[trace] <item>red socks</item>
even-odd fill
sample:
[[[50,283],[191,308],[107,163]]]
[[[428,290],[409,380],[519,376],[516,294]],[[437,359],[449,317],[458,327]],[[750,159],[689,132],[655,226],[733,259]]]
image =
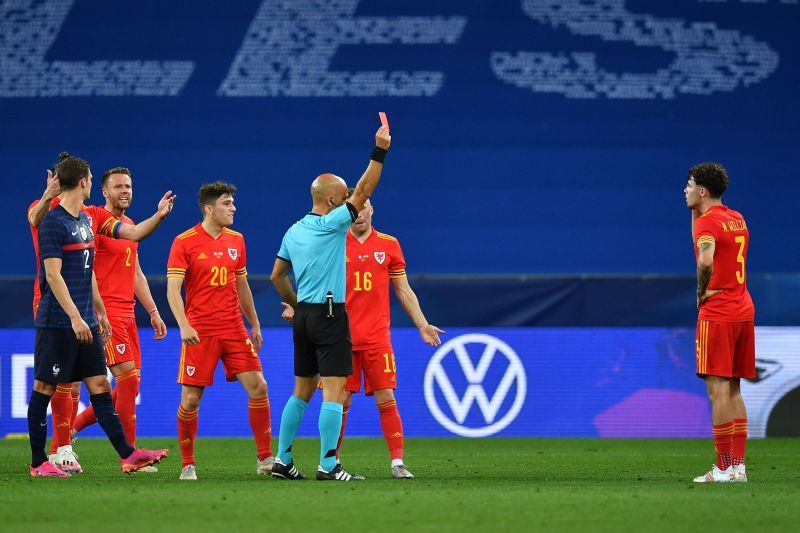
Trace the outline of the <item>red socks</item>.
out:
[[[76,396],[73,391],[72,400],[72,408],[71,425],[71,429],[74,424],[77,417],[79,407],[80,399],[80,393],[79,390]]]
[[[178,426],[178,437],[182,462],[182,467],[189,465],[195,464],[194,451],[194,442],[196,438],[198,427],[198,413],[199,409],[187,410],[180,406],[179,407],[177,418]]]
[[[116,387],[115,386],[116,397],[114,400],[114,407],[119,416],[120,422],[123,428],[127,442],[135,449],[136,433],[136,409],[135,404],[136,398],[139,392],[139,378],[137,369],[134,368],[124,373],[115,377]]]
[[[50,401],[52,412],[53,431],[52,435],[50,453],[56,453],[58,447],[70,444],[70,435],[72,408],[72,384],[58,384]]]
[[[270,406],[268,397],[262,398],[249,398],[248,405],[249,420],[256,444],[258,459],[262,460],[272,455],[271,446],[271,433]]]
[[[390,453],[391,459],[403,459],[403,432],[401,419],[394,399],[377,405],[379,411],[381,427]]]
[[[351,404],[349,403],[343,406],[343,410],[342,423],[339,438],[337,444],[336,453],[336,457],[338,461],[340,458],[340,452],[341,446],[345,432],[347,417]]]
[[[734,465],[739,465],[744,464],[746,448],[746,444],[748,432],[747,427],[747,418],[733,420],[734,425],[732,441],[732,460]]]
[[[713,435],[717,456],[717,467],[723,471],[732,465],[732,447],[734,431],[734,420],[726,423],[712,426]]]

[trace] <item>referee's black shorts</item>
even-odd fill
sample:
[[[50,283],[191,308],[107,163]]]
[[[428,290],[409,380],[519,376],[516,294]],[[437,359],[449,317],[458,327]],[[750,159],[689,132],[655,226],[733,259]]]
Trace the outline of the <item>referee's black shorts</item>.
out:
[[[73,329],[57,328],[36,328],[34,356],[34,376],[36,380],[51,383],[70,383],[80,381],[85,378],[102,375],[106,376],[106,362],[101,335],[97,327],[92,329],[93,341],[88,344],[79,342]]]
[[[295,376],[300,377],[311,377],[318,374],[325,377],[345,377],[352,374],[352,345],[349,327],[349,323],[344,304],[333,304],[334,318],[327,318],[327,304],[300,303],[296,305],[293,326]]]

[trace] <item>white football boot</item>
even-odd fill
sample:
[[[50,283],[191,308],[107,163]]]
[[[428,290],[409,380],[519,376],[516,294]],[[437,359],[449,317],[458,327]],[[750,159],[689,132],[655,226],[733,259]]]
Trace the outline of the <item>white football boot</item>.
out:
[[[271,475],[272,473],[275,460],[273,456],[269,456],[262,460],[257,460],[256,467],[256,473],[260,475]]]
[[[709,472],[701,476],[695,477],[693,481],[696,483],[724,483],[732,481],[733,477],[733,467],[731,466],[724,470],[720,470],[715,463]]]
[[[182,468],[179,480],[197,480],[196,470],[195,465],[188,465]]]
[[[733,473],[732,477],[731,482],[745,483],[748,481],[746,471],[745,464],[740,464],[738,465],[733,465]]]
[[[78,462],[78,457],[73,450],[71,445],[59,446],[55,455],[54,460],[49,461],[63,471],[73,474],[82,472],[82,468]]]

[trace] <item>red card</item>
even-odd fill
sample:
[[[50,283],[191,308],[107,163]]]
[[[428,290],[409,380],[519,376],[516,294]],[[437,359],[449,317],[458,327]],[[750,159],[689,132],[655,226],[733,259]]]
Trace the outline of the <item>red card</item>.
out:
[[[381,122],[382,126],[389,130],[389,125],[387,116],[385,112],[379,112],[379,118]]]

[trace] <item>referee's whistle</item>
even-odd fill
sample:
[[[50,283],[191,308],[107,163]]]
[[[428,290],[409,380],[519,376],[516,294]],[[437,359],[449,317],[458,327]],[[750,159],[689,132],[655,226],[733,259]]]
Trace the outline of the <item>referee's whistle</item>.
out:
[[[327,312],[326,317],[330,319],[334,318],[333,303],[333,295],[332,291],[328,291],[326,295]]]

